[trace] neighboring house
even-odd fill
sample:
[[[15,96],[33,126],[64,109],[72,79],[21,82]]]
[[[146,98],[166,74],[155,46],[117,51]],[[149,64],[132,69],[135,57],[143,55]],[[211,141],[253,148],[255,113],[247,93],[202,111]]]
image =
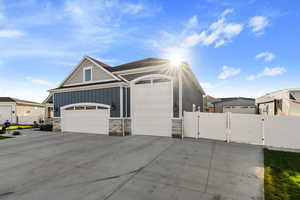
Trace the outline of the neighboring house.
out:
[[[152,58],[137,61],[113,67],[107,65],[86,55],[74,69],[58,87],[49,91],[50,93],[48,97],[45,101],[47,122],[52,121],[55,130],[61,130],[64,132],[76,132],[95,133],[115,135],[151,135],[168,136],[181,134],[182,126],[182,115],[183,111],[193,111],[193,105],[200,106],[203,112],[203,98],[204,92],[188,64],[184,62],[179,66],[174,66],[170,64],[169,60]]]
[[[215,102],[213,102],[215,110],[215,112],[220,113],[230,112],[232,113],[251,114],[256,114],[256,110],[255,99],[250,98],[238,97],[233,97],[231,98],[220,98]]]
[[[259,114],[270,115],[300,116],[300,88],[291,88],[289,89],[285,89],[272,92],[265,95],[256,99],[256,103],[258,108]]]
[[[33,124],[34,121],[38,122],[43,119],[44,113],[44,107],[42,104],[30,101],[22,100],[17,99],[8,97],[0,97],[0,124],[2,124],[7,120],[11,122],[11,123],[26,124]]]
[[[218,99],[208,95],[204,97],[204,111],[207,112],[215,112],[215,108],[213,102],[219,101],[218,100]]]

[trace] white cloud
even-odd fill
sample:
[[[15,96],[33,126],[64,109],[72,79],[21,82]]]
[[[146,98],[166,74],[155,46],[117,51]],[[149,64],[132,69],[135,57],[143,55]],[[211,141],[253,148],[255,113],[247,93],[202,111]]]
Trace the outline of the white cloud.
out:
[[[133,14],[134,15],[139,13],[145,9],[144,5],[140,3],[136,4],[128,4],[124,6],[124,12],[129,14]]]
[[[266,61],[273,61],[271,60],[275,59],[275,55],[273,53],[269,52],[263,52],[261,53],[256,55],[255,58],[258,59],[264,59]]]
[[[26,77],[26,80],[31,82],[37,84],[45,86],[54,86],[55,84],[46,80],[40,79],[38,78]]]
[[[193,28],[197,27],[198,23],[198,19],[196,15],[192,17],[187,21],[186,26],[186,28]]]
[[[151,42],[152,46],[153,46],[155,51],[160,50],[161,56],[167,57],[171,54],[176,54],[169,50],[174,50],[183,52],[188,55],[192,48],[198,45],[210,46],[219,47],[233,41],[233,38],[237,36],[241,33],[244,28],[244,25],[239,23],[227,22],[226,16],[234,11],[231,9],[227,9],[219,15],[218,19],[210,24],[207,28],[204,29],[199,27],[198,22],[197,16],[193,16],[187,20],[183,27],[180,31],[173,33],[162,31],[160,36],[156,36]]]
[[[216,21],[216,22],[212,23],[208,29],[203,31],[196,35],[194,34],[193,38],[196,39],[193,43],[194,46],[200,43],[206,46],[214,45],[215,47],[219,47],[231,41],[235,36],[239,35],[242,30],[243,30],[243,26],[242,24],[234,23],[227,23],[225,17],[227,15],[223,15],[223,16]],[[187,43],[187,45],[191,44],[192,43]],[[190,36],[186,37],[189,38]]]
[[[238,75],[241,71],[240,69],[232,68],[227,66],[223,66],[222,71],[219,75],[218,77],[219,79],[223,79],[223,80],[228,78],[234,76]]]
[[[212,89],[216,88],[216,85],[213,84],[208,82],[202,82],[200,83],[204,90],[205,89]]]
[[[0,30],[0,38],[12,38],[24,36],[26,34],[23,32],[18,30],[14,30],[4,29],[5,30]]]
[[[252,32],[256,33],[257,34],[262,34],[264,33],[264,29],[268,26],[270,25],[269,20],[268,21],[267,17],[263,16],[255,16],[251,18],[250,18],[249,22],[249,26],[252,28]]]
[[[255,80],[262,77],[269,76],[275,76],[280,75],[286,72],[287,70],[283,67],[277,67],[271,68],[267,67],[262,71],[264,72],[259,73],[256,75],[251,75],[247,77],[247,80],[251,80],[249,81]]]

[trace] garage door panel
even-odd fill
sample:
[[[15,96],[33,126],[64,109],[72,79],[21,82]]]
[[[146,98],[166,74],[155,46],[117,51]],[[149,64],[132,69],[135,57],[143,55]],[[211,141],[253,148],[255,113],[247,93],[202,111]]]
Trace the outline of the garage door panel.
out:
[[[132,86],[132,95],[133,103],[132,107],[133,113],[133,128],[134,134],[139,135],[148,135],[167,136],[171,136],[171,127],[172,107],[173,109],[172,102],[173,97],[172,94],[172,85],[170,81],[169,82],[165,82],[149,84],[140,84]]]
[[[11,123],[12,119],[12,107],[10,106],[0,106],[0,124],[2,124],[7,120],[9,120]]]
[[[108,134],[109,113],[109,109],[103,109],[101,110],[64,110],[63,109],[61,119],[62,117],[62,131],[65,132],[76,132],[89,133],[104,134]]]

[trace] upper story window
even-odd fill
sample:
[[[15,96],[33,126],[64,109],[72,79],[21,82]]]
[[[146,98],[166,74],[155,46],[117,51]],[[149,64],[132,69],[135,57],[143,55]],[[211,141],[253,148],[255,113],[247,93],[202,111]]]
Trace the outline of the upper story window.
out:
[[[84,75],[83,73],[84,79],[84,81],[87,82],[92,80],[92,68],[88,67],[90,68],[85,68],[84,71]]]

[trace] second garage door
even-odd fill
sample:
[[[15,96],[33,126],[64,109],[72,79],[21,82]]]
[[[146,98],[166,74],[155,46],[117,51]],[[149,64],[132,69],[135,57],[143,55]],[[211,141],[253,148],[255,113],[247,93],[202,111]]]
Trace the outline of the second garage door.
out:
[[[75,105],[71,105],[62,107],[61,112],[61,126],[62,132],[76,132],[85,133],[104,134],[108,135],[109,129],[109,122],[110,110],[108,106],[99,105],[93,104],[79,104]]]
[[[172,84],[170,80],[162,79],[152,79],[150,80],[142,80],[132,85],[132,113],[133,121],[132,119],[133,127],[133,135],[144,135],[167,136],[171,136],[171,128],[172,106]]]
[[[12,122],[12,107],[10,106],[0,106],[0,124],[2,124],[7,120],[11,122]]]

